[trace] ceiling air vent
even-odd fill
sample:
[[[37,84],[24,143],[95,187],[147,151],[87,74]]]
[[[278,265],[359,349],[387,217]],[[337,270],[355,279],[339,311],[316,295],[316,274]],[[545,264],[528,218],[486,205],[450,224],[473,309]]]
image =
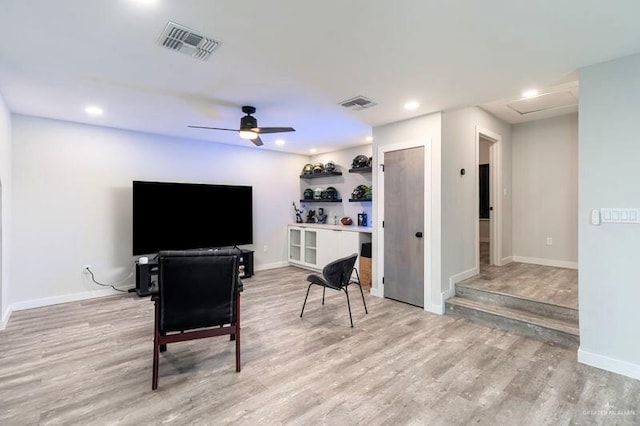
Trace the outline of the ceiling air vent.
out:
[[[370,100],[362,96],[358,96],[351,99],[341,102],[340,103],[341,106],[357,111],[358,111],[378,105]]]
[[[197,34],[192,30],[176,23],[169,21],[162,34],[159,40],[159,44],[169,49],[177,51],[201,60],[206,60],[220,43],[216,40]]]

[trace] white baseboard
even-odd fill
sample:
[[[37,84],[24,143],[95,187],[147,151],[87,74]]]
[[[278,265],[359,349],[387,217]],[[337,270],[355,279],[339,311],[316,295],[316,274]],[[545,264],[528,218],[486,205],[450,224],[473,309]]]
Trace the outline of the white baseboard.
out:
[[[12,307],[8,305],[7,310],[0,320],[0,331],[5,329],[11,315],[12,311]]]
[[[279,268],[287,266],[290,264],[286,261],[282,261],[280,262],[276,262],[257,265],[254,267],[254,271],[261,271]]]
[[[480,237],[479,240],[481,242],[489,243],[490,241],[490,237]]]
[[[425,311],[427,311],[435,314],[442,315],[444,314],[444,304],[440,305],[432,304],[424,307]]]
[[[450,276],[449,281],[449,287],[443,294],[450,292],[455,293],[455,284],[464,280],[472,277],[479,274],[479,269],[477,266],[466,271]]]
[[[578,351],[578,362],[598,368],[619,374],[639,380],[640,380],[640,365],[631,363],[586,351],[580,348]]]
[[[13,303],[10,307],[10,311],[16,311],[35,308],[52,305],[76,301],[96,298],[120,294],[122,294],[111,289],[101,289],[97,290],[63,295],[29,300]]]
[[[449,289],[441,293],[441,297],[442,305],[443,307],[445,305],[445,301],[450,298],[455,296],[455,289]]]
[[[501,261],[500,265],[497,266],[502,266],[508,264],[508,263],[512,263],[514,260],[513,256],[507,256],[509,257],[502,258]]]
[[[382,292],[379,292],[377,288],[373,286],[372,286],[370,290],[370,294],[373,296],[382,298]]]
[[[558,267],[572,269],[578,269],[578,263],[576,262],[555,260],[554,259],[534,258],[529,257],[513,256],[513,261],[518,262],[531,264],[535,264],[547,266]]]

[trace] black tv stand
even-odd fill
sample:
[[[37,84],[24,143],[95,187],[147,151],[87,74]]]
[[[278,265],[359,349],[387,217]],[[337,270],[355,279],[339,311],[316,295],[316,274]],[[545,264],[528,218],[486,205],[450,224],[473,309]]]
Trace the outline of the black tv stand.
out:
[[[148,296],[154,293],[157,289],[158,261],[150,257],[148,263],[140,264],[138,260],[135,263],[136,286],[135,291],[140,297]],[[244,279],[252,277],[254,274],[254,251],[252,250],[237,248],[241,251],[240,264],[240,272],[239,276]]]

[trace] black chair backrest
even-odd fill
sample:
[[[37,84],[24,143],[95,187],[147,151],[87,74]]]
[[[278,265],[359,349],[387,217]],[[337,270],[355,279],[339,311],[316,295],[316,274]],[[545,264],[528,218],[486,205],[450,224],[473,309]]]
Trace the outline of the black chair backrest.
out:
[[[342,288],[348,284],[358,255],[353,253],[352,255],[333,261],[325,266],[322,272],[325,279],[329,285],[335,288]]]
[[[160,321],[160,330],[166,332],[187,330],[197,328],[217,326],[235,323],[236,318],[235,303],[238,292],[238,268],[240,251],[233,249],[215,250],[162,251],[158,253],[158,274]]]

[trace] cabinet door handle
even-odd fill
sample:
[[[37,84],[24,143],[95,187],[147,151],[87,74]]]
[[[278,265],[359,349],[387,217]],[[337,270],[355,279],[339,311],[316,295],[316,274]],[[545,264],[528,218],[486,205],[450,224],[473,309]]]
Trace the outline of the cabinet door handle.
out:
[[[421,232],[416,232],[415,236],[418,238],[422,238],[423,237],[423,233]]]

